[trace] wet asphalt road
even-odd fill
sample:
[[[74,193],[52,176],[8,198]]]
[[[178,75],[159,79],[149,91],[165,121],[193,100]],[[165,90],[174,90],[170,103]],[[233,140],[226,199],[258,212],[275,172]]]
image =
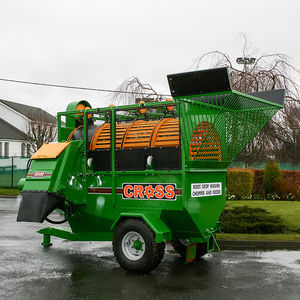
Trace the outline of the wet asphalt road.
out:
[[[300,299],[300,251],[267,251],[263,252],[231,251],[224,251],[221,258],[217,253],[207,254],[201,261],[187,265],[169,248],[166,252],[164,259],[160,266],[149,275],[137,275],[128,273],[119,267],[112,254],[111,243],[87,242],[73,242],[52,238],[53,246],[45,249],[41,245],[42,236],[35,232],[48,224],[20,223],[15,222],[18,203],[15,199],[0,199],[0,299],[148,299],[271,299]]]

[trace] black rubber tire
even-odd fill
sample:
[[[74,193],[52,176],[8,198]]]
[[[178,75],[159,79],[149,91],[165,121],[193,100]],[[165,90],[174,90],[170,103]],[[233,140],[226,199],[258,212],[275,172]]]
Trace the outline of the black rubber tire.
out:
[[[155,235],[152,230],[148,227],[146,223],[140,219],[131,218],[125,220],[118,225],[115,231],[113,241],[113,249],[115,257],[121,267],[125,269],[133,272],[142,274],[149,273],[159,265],[163,258],[165,250],[165,243],[155,243]],[[131,260],[126,257],[122,249],[122,240],[126,233],[130,232],[131,230],[140,234],[144,240],[145,244],[145,250],[144,254],[140,259],[136,260]]]
[[[175,240],[171,241],[171,244],[176,252],[182,256],[185,260],[186,256],[187,246],[185,245],[178,239],[179,240]],[[206,254],[207,254],[207,243],[197,243],[196,260],[200,259],[200,258]]]

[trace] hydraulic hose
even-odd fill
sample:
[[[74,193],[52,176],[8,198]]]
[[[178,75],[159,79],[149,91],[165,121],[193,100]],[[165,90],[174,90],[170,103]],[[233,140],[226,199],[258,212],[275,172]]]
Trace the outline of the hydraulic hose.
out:
[[[48,218],[45,219],[45,220],[50,223],[53,224],[62,224],[68,221],[67,220],[67,219],[62,220],[58,221],[55,221]]]

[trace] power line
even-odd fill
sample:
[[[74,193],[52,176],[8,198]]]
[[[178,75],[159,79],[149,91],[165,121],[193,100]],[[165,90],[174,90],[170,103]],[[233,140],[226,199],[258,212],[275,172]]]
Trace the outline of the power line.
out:
[[[85,90],[101,92],[118,93],[142,95],[152,96],[155,94],[151,93],[147,93],[139,92],[139,93],[131,91],[121,91],[109,89],[92,88],[88,87],[83,87],[64,85],[54,84],[38,82],[27,81],[10,79],[2,78],[0,78],[0,81],[16,83],[23,84],[34,85],[51,87],[62,88],[70,89]],[[157,94],[157,96],[164,96],[168,97],[171,95],[163,94]]]
[[[93,88],[87,87],[83,87],[64,85],[54,84],[38,82],[27,81],[10,79],[2,78],[0,78],[0,81],[16,83],[23,84],[33,85],[44,86],[60,88],[73,89],[82,90],[95,91],[100,92],[119,93],[137,95],[154,96],[154,95],[158,96],[169,97],[172,95],[167,94],[163,94],[145,93],[141,92],[125,91],[116,90],[108,89]],[[284,101],[287,102],[298,102],[299,104],[299,101],[294,99],[288,99]]]

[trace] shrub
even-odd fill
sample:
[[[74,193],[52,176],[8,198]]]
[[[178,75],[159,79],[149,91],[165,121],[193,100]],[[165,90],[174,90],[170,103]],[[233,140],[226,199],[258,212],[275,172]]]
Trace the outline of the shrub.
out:
[[[248,169],[230,169],[227,173],[227,192],[228,196],[235,195],[236,198],[241,199],[251,199],[252,195],[252,191],[254,182],[254,173],[252,170]]]
[[[254,174],[254,182],[252,196],[253,194],[253,199],[259,200],[265,198],[265,194],[263,184],[263,176],[264,170],[259,169],[255,169],[253,170]]]
[[[300,201],[300,184],[297,190],[295,199],[296,201]]]
[[[286,228],[282,220],[279,216],[274,216],[265,210],[260,208],[249,208],[247,205],[242,207],[235,207],[232,209],[225,209],[222,214],[220,220],[222,224],[222,231],[225,233],[252,233],[257,234],[278,233],[282,233]]]
[[[300,186],[293,177],[287,177],[285,178],[281,178],[276,181],[276,185],[275,189],[277,193],[282,199],[283,200],[295,200],[297,192],[298,186]]]
[[[278,181],[280,179],[282,179],[282,174],[280,169],[278,165],[275,160],[270,160],[266,165],[264,170],[263,179],[263,184],[265,192],[265,194],[275,193],[275,189],[276,181]]]
[[[248,200],[246,199],[259,200],[263,199],[274,200],[293,200],[300,201],[300,189],[298,193],[298,189],[300,188],[300,171],[295,171],[283,170],[281,171],[282,177],[278,179],[274,184],[274,191],[268,194],[270,195],[265,194],[263,179],[264,170],[257,169],[253,169],[252,172],[254,172],[254,181],[252,193],[252,197],[246,196],[237,196],[232,193],[229,184],[227,184],[227,200],[237,200],[241,199]],[[228,169],[228,173],[232,171],[237,169]]]

